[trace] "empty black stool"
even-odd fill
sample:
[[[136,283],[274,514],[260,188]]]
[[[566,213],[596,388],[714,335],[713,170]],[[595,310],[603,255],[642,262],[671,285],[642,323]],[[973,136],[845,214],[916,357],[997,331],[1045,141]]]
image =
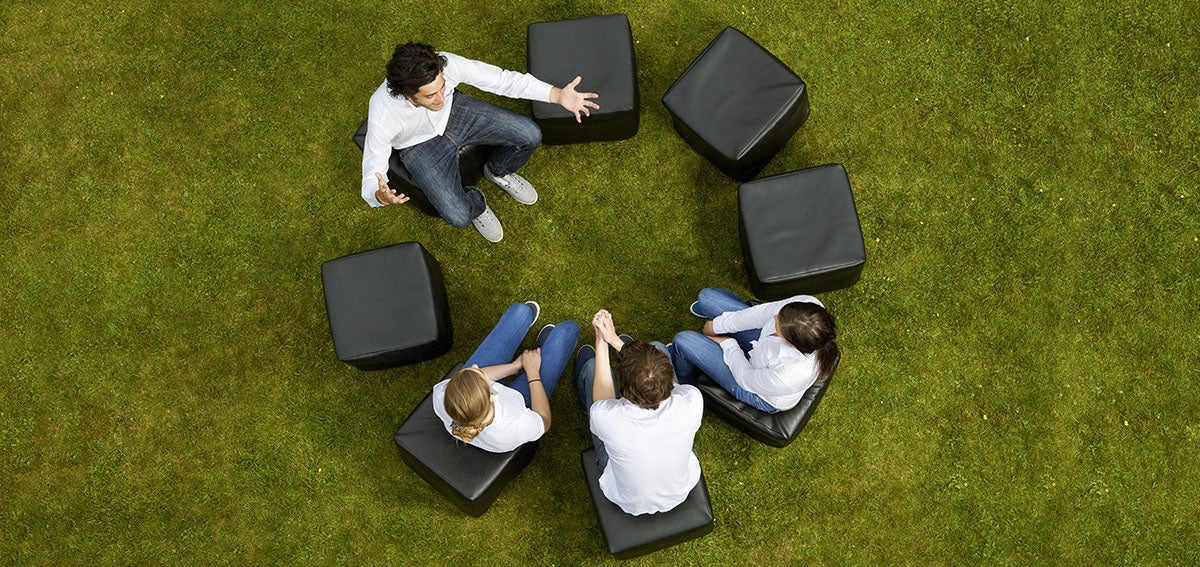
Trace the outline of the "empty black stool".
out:
[[[508,453],[492,453],[467,444],[452,437],[446,430],[442,421],[434,412],[431,393],[416,407],[394,435],[394,440],[405,463],[424,480],[466,514],[477,517],[485,513],[495,501],[506,484],[515,478],[532,461],[537,449],[537,441],[529,442]],[[459,363],[446,374],[447,379],[460,370],[463,365]]]
[[[750,289],[762,300],[778,300],[800,294],[815,294],[851,286],[859,280],[866,258],[862,233],[848,178],[842,164],[831,164],[765,178],[744,184],[739,189],[739,229]]]
[[[821,401],[840,360],[840,355],[835,361],[828,377],[812,384],[794,408],[783,412],[771,413],[764,412],[740,401],[706,375],[701,374],[697,375],[697,386],[705,399],[705,407],[732,425],[741,430],[760,442],[776,447],[785,447],[793,441],[812,416]]]
[[[388,182],[390,188],[409,197],[411,204],[430,216],[441,217],[422,190],[414,185],[410,175],[400,159],[398,150],[393,149],[389,159]],[[475,186],[483,176],[483,166],[490,157],[494,147],[481,145],[465,145],[459,147],[460,173],[462,184],[466,186]],[[354,135],[353,140],[361,151],[364,147],[368,124],[365,119]]]
[[[527,39],[528,68],[530,73],[542,80],[561,87],[579,76],[583,78],[578,90],[598,93],[599,109],[592,109],[589,117],[584,117],[582,123],[577,123],[574,115],[559,105],[535,101],[531,102],[533,117],[542,130],[544,144],[554,145],[627,139],[637,134],[639,124],[639,96],[633,42],[629,20],[624,14],[618,14],[550,22],[533,23],[528,26]]]
[[[453,336],[448,302],[440,265],[419,242],[409,242],[355,254],[324,262],[322,266],[322,279],[329,323],[337,358],[364,370],[377,370],[426,360],[440,356],[452,348]]]
[[[806,84],[780,60],[734,27],[727,27],[705,49],[666,92],[663,103],[672,116],[675,129],[686,142],[730,177],[745,182],[755,177],[803,124],[810,113]]]
[[[643,555],[700,537],[712,531],[714,518],[703,472],[697,484],[688,495],[686,500],[670,511],[636,516],[628,514],[604,495],[599,485],[600,471],[597,464],[595,447],[582,451],[581,459],[585,477],[608,549],[617,559],[627,559]]]

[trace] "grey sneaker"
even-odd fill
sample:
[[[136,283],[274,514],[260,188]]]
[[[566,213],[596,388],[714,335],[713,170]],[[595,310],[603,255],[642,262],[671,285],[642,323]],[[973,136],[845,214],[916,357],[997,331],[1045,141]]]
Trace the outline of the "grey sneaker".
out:
[[[491,242],[500,242],[503,237],[503,227],[498,219],[489,207],[471,222],[484,238]]]
[[[526,205],[533,205],[538,199],[538,195],[535,189],[529,182],[519,175],[514,172],[502,177],[493,175],[485,163],[484,170],[484,174],[485,178],[503,189],[519,202]]]

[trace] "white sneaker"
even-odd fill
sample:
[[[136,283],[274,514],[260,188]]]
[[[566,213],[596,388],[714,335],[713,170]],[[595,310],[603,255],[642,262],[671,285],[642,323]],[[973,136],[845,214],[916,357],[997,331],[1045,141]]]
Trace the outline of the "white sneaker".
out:
[[[501,177],[492,174],[485,163],[484,170],[484,174],[485,178],[503,189],[519,202],[526,205],[533,205],[538,199],[538,195],[534,187],[526,180],[515,172]]]
[[[491,242],[500,242],[503,237],[503,227],[498,219],[489,207],[471,222],[484,238]]]
[[[535,324],[540,315],[540,304],[533,300],[524,302],[525,304],[530,306],[530,307],[533,312],[533,317],[530,324],[530,328],[534,324]]]

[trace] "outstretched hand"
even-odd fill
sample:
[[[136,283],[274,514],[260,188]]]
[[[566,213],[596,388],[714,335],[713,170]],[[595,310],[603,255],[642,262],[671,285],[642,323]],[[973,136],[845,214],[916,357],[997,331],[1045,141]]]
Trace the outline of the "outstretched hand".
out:
[[[598,94],[587,92],[583,93],[576,91],[576,87],[581,81],[581,77],[577,76],[574,80],[569,83],[564,87],[558,90],[556,102],[564,108],[575,115],[577,122],[581,122],[581,115],[590,117],[590,109],[600,109],[599,105],[589,99],[598,98]]]
[[[384,206],[395,204],[402,204],[408,201],[409,197],[404,194],[398,194],[388,186],[386,178],[379,172],[375,173],[379,187],[375,194],[377,200]]]

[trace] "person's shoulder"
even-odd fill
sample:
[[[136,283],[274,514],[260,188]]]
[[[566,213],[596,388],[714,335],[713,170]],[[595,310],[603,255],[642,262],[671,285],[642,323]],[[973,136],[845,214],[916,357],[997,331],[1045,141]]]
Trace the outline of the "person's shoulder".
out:
[[[701,394],[699,389],[695,386],[687,384],[682,384],[676,383],[672,392],[672,396],[689,397],[700,396]]]
[[[671,397],[683,405],[694,408],[699,408],[702,412],[703,404],[703,397],[699,389],[695,386],[684,384],[677,384],[674,389]]]

